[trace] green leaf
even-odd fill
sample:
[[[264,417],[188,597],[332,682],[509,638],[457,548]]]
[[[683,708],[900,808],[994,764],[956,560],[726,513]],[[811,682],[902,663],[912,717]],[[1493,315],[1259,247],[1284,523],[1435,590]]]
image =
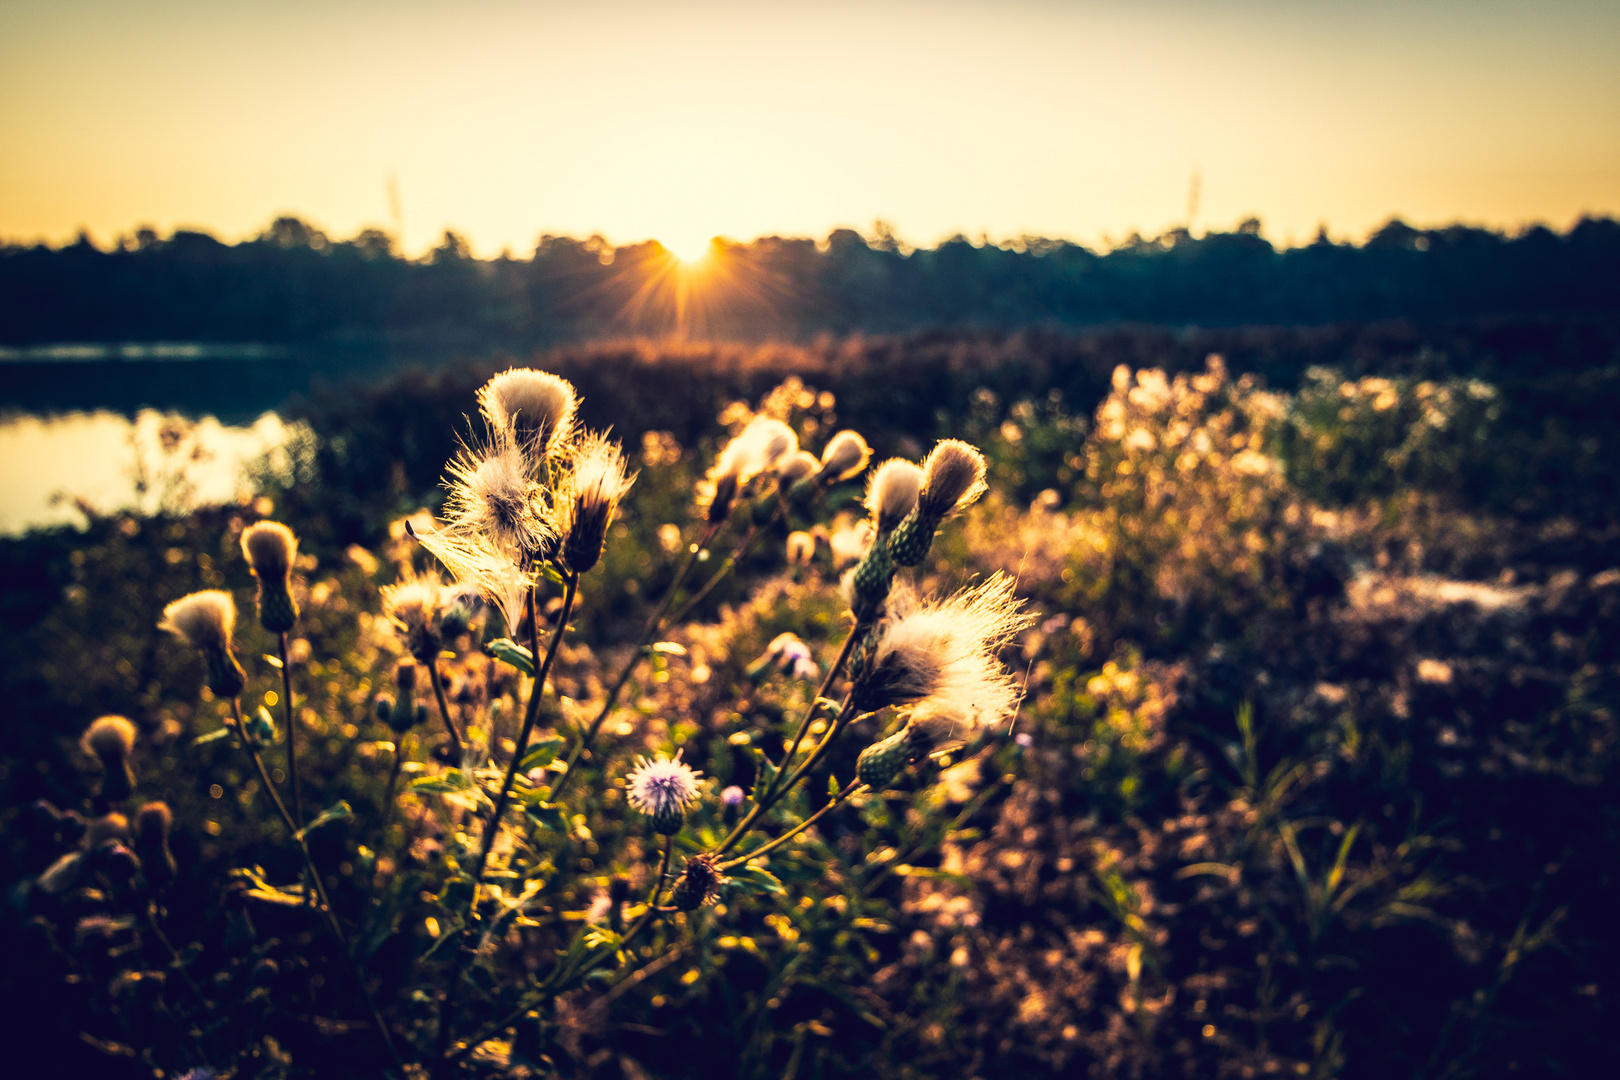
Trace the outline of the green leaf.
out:
[[[324,810],[313,820],[295,834],[297,839],[302,840],[312,831],[324,825],[334,821],[346,819],[352,816],[352,811],[347,801],[339,800],[338,802]]]
[[[561,736],[549,736],[532,742],[518,763],[519,772],[524,772],[548,765],[556,759],[565,741]]]
[[[534,657],[529,649],[507,638],[502,638],[488,643],[488,650],[493,656],[532,677],[535,671]]]
[[[829,773],[827,787],[828,794],[832,796],[837,796],[841,788],[836,775]]]
[[[785,890],[779,879],[766,869],[748,864],[728,871],[728,881],[751,893],[781,895],[785,894]]]
[[[538,806],[529,808],[528,813],[531,819],[541,826],[562,835],[566,835],[569,830],[567,821],[558,805],[542,803]]]
[[[407,790],[415,793],[432,794],[465,791],[471,789],[474,785],[472,778],[460,769],[450,768],[440,774],[415,778],[408,785]]]
[[[231,734],[230,728],[222,728],[199,736],[193,740],[192,745],[196,746],[216,741],[220,739],[225,738]]]

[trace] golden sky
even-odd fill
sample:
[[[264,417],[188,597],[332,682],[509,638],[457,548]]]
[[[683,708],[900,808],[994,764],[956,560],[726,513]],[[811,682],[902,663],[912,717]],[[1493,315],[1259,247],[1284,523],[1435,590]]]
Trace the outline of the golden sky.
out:
[[[1201,176],[1195,232],[1258,215],[1276,242],[1305,242],[1323,222],[1335,237],[1358,239],[1394,214],[1420,225],[1463,221],[1510,228],[1541,220],[1562,229],[1582,213],[1620,214],[1620,3],[1573,0],[1384,3],[1316,0],[1178,3],[988,2],[511,3],[342,0],[9,0],[0,7],[0,238],[64,240],[83,227],[104,242],[139,225],[204,227],[230,240],[254,234],[278,213],[293,212],[342,237],[369,225],[403,230],[407,252],[425,251],[449,227],[469,237],[477,253],[528,255],[540,233],[603,234],[618,243],[657,237],[680,251],[716,234],[744,240],[763,234],[816,236],[885,219],[909,242],[928,245],[957,232],[1000,240],[1027,233],[1098,243],[1186,223],[1192,176]]]

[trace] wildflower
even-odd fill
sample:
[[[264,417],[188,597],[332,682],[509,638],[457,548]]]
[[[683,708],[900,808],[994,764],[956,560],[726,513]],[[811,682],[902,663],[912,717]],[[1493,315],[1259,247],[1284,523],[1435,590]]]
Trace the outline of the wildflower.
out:
[[[211,690],[220,697],[234,698],[240,695],[245,685],[245,673],[231,651],[236,613],[234,601],[229,593],[217,590],[206,590],[190,594],[167,605],[158,627],[182,637],[202,652],[207,668],[207,682]]]
[[[852,576],[852,610],[860,622],[871,622],[877,618],[891,587],[896,567],[889,551],[888,536],[915,508],[922,480],[922,471],[913,463],[900,459],[891,459],[878,468],[871,478],[865,502],[876,529],[874,541]]]
[[[821,455],[818,479],[825,485],[851,478],[864,469],[870,460],[871,450],[862,436],[853,430],[839,431],[826,445]]]
[[[525,567],[551,555],[558,538],[544,515],[544,502],[540,488],[530,479],[524,454],[514,445],[464,450],[448,468],[447,531],[461,536],[465,544],[476,547],[481,539]]]
[[[783,456],[777,460],[773,470],[780,484],[784,487],[789,487],[815,476],[821,468],[820,461],[813,454],[800,450]]]
[[[864,557],[872,545],[874,534],[873,526],[868,519],[863,518],[848,526],[836,527],[829,537],[828,542],[835,566],[841,568]]]
[[[786,559],[790,565],[807,566],[812,562],[816,548],[816,538],[812,533],[803,531],[793,531],[787,538],[785,548]]]
[[[924,461],[920,488],[915,507],[897,527],[889,543],[890,553],[900,566],[916,566],[926,555],[941,523],[981,497],[987,489],[985,481],[986,463],[981,451],[960,440],[948,439],[939,442]]]
[[[497,443],[512,446],[537,466],[547,460],[555,448],[565,441],[571,432],[577,407],[577,395],[572,384],[556,375],[531,369],[512,369],[495,376],[477,393],[480,409],[496,436]]]
[[[1009,576],[998,574],[986,582],[941,601],[917,605],[906,593],[898,598],[861,661],[852,689],[851,705],[862,713],[902,704],[912,706],[904,736],[908,753],[935,748],[945,739],[960,740],[1014,712],[1017,700],[1016,681],[997,660],[997,651],[1031,619],[1020,611]],[[898,753],[892,745],[886,753]]]
[[[92,723],[83,736],[83,748],[100,760],[104,773],[101,796],[111,802],[120,802],[131,797],[134,783],[134,776],[130,760],[137,732],[133,723],[121,716],[103,716]]]
[[[558,506],[563,544],[563,560],[573,573],[582,574],[595,566],[601,555],[609,525],[620,500],[634,480],[626,476],[624,458],[617,444],[609,442],[604,436],[592,433],[585,436],[580,442]]]
[[[290,575],[297,556],[297,537],[287,526],[276,522],[262,521],[245,528],[241,538],[242,551],[258,582],[258,608],[261,625],[271,633],[282,634],[291,630],[298,617],[298,608],[290,590]]]
[[[740,491],[761,473],[775,465],[779,459],[795,453],[798,448],[797,435],[784,423],[769,417],[760,416],[754,418],[722,451],[706,478],[706,487],[710,490],[705,519],[713,525],[723,521],[729,516]]]
[[[740,786],[733,784],[724,788],[720,794],[721,804],[728,811],[734,811],[741,806],[745,798],[745,793]]]
[[[655,832],[668,836],[680,831],[687,808],[697,797],[697,773],[681,761],[681,751],[677,751],[673,760],[660,753],[653,761],[642,756],[629,778],[628,801],[632,807],[651,817]]]
[[[719,870],[719,858],[716,854],[704,852],[692,856],[686,861],[682,874],[672,890],[672,901],[677,908],[683,911],[693,911],[717,898],[725,879]]]
[[[158,889],[164,888],[177,874],[177,865],[169,845],[169,837],[172,821],[172,812],[162,800],[142,804],[136,815],[136,850],[141,859],[149,881]]]
[[[776,636],[769,644],[764,654],[748,667],[747,672],[756,682],[760,681],[769,669],[774,668],[797,679],[812,680],[819,677],[820,671],[814,660],[810,649],[799,637],[791,632],[785,632]]]
[[[773,418],[761,416],[753,418],[739,437],[751,445],[756,463],[755,473],[774,467],[785,456],[794,454],[798,449],[797,435],[786,423]]]
[[[436,662],[447,638],[446,613],[459,605],[459,596],[447,587],[438,574],[419,576],[410,576],[393,585],[385,586],[380,590],[383,612],[400,635],[407,650],[418,663],[431,664]],[[460,621],[452,615],[452,628]]]

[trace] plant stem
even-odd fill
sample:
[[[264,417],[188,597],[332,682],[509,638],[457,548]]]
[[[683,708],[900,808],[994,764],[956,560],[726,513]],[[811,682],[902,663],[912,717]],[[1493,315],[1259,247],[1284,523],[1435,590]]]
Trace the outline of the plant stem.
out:
[[[288,770],[293,796],[294,816],[300,829],[305,825],[302,807],[300,777],[297,765],[295,713],[294,715],[287,632],[282,632],[278,635],[283,687],[283,698],[287,746]]]
[[[516,774],[539,714],[539,705],[545,685],[570,619],[577,594],[578,574],[569,573],[565,579],[565,590],[559,621],[552,629],[544,661],[536,670],[521,730],[489,823],[484,834],[472,875],[474,883],[474,900],[503,816],[509,801]],[[536,626],[534,592],[531,588],[529,601],[531,620],[531,657],[538,655],[538,631]]]
[[[352,952],[333,908],[321,877],[299,828],[272,783],[257,747],[245,726],[239,697],[232,699],[233,713],[237,731],[274,806],[298,847],[330,930],[364,998],[377,1032],[396,1068],[403,1076],[405,1068],[386,1023],[376,1005],[365,976],[361,962]]]
[[[394,800],[397,783],[402,768],[404,752],[403,744],[405,735],[396,733],[396,740],[394,746],[393,763],[388,783],[383,807],[384,811],[383,830],[385,837],[391,823],[394,810]]]
[[[745,863],[754,858],[768,853],[782,846],[830,811],[838,807],[865,785],[856,780],[851,780],[832,800],[801,823],[781,836],[753,850],[720,864],[718,869],[722,871]]]
[[[427,664],[430,675],[430,680],[445,727],[450,736],[453,755],[459,765],[463,755],[463,744],[459,733],[452,720],[438,665],[438,658],[434,657]]]
[[[815,694],[783,759],[782,765],[762,796],[713,853],[723,854],[743,838],[756,822],[792,785],[781,783],[783,776],[792,765],[792,760],[820,707],[825,695],[847,662],[858,640],[865,635],[867,624],[857,622],[846,639],[839,654]],[[796,782],[805,772],[801,769],[792,775],[791,782]],[[816,749],[818,753],[827,745],[828,740]]]
[[[664,624],[664,617],[683,582],[695,564],[698,556],[719,528],[712,523],[707,526],[673,580],[657,607],[649,618],[609,691],[600,710],[570,754],[561,777],[553,787],[549,799],[554,802],[558,801],[577,770],[578,763],[589,750],[640,660],[642,651],[648,641]]]

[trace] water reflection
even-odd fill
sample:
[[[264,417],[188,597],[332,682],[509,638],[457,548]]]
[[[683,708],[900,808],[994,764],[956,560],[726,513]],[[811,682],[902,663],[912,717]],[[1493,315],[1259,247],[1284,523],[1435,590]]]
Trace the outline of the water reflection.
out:
[[[78,412],[48,417],[15,413],[0,420],[0,533],[15,534],[32,527],[81,522],[80,501],[102,513],[131,506],[149,512],[235,500],[244,487],[244,465],[287,440],[287,428],[276,414],[268,411],[246,426],[228,426],[211,416],[195,420],[147,408],[133,418],[110,411]]]

